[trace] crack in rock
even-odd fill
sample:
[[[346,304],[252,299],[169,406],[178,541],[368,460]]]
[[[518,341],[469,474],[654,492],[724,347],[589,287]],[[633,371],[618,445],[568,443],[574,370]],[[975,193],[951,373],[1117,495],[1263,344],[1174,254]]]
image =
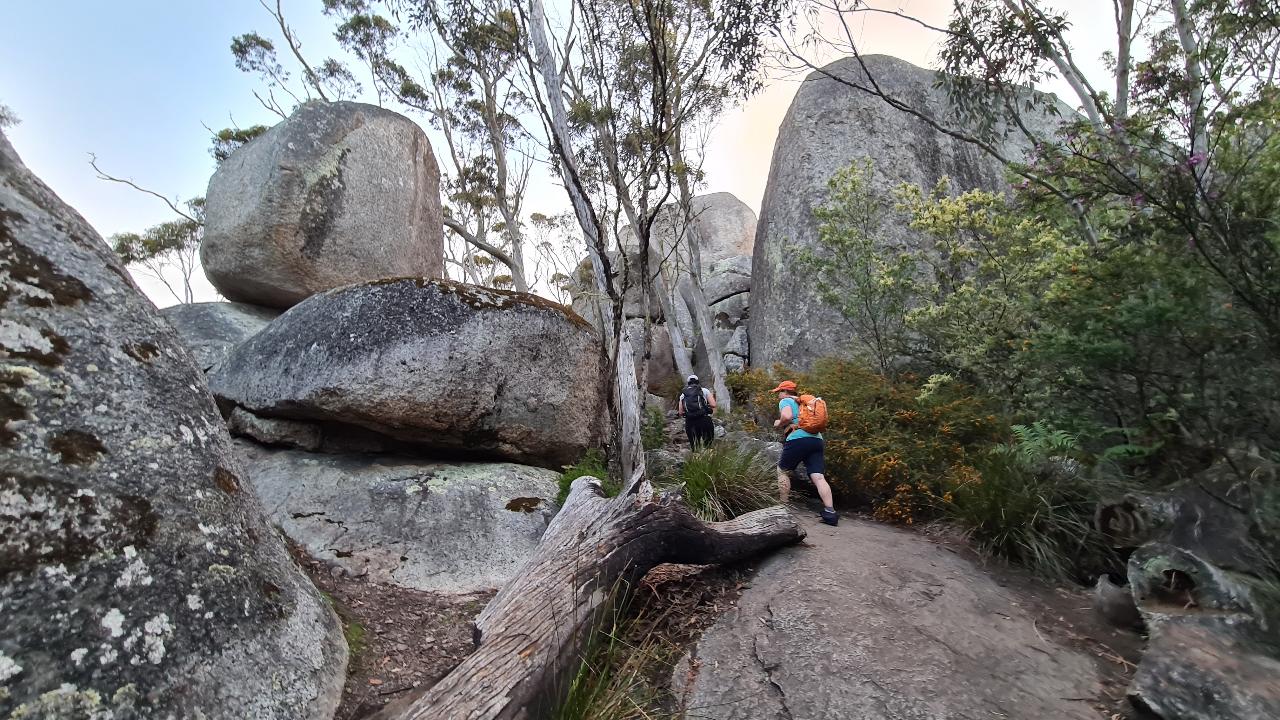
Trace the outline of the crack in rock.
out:
[[[759,645],[759,635],[753,635],[752,641],[753,653],[755,659],[762,669],[769,684],[775,689],[780,705],[781,711],[780,715],[787,720],[794,720],[794,717],[787,703],[786,694],[782,686],[773,676],[773,672],[779,664],[770,664],[765,661],[760,652]],[[771,605],[765,605],[772,619],[773,611]]]

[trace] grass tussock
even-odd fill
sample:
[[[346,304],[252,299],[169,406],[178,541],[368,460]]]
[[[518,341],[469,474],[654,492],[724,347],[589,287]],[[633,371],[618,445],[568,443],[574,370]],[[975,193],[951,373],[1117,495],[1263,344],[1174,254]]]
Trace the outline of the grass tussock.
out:
[[[698,517],[708,521],[724,521],[745,513],[778,504],[778,490],[776,474],[771,463],[757,452],[723,443],[719,443],[690,453],[671,482],[682,485],[687,504]]]

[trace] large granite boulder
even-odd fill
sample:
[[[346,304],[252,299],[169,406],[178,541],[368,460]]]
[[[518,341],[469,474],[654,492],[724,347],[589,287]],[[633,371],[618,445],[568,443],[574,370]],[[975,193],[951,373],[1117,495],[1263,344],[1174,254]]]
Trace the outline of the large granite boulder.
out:
[[[384,108],[353,102],[311,102],[300,106],[288,119],[242,147],[221,163],[209,183],[206,199],[206,227],[200,250],[201,263],[210,282],[229,300],[286,308],[309,296],[340,285],[397,276],[437,277],[443,275],[443,235],[438,166],[426,135],[414,121]]]
[[[955,192],[978,188],[994,189],[1004,186],[1004,169],[984,151],[938,131],[922,119],[895,109],[879,98],[832,79],[830,75],[866,85],[866,77],[856,58],[845,58],[809,75],[800,87],[779,130],[758,227],[752,267],[753,310],[750,321],[751,362],[760,368],[779,361],[804,369],[816,358],[846,351],[853,341],[838,313],[822,302],[813,283],[807,282],[795,260],[797,248],[817,249],[817,224],[811,212],[828,200],[827,183],[835,172],[855,160],[869,157],[874,163],[873,186],[885,190],[905,181],[931,188],[943,175],[951,178]],[[863,60],[883,91],[946,123],[955,123],[945,90],[936,86],[938,74],[890,56],[863,56]],[[903,224],[889,222],[884,243],[888,251],[915,243],[912,231]],[[1023,136],[1015,132],[999,145],[1008,157],[1021,158],[1030,147]],[[1060,121],[1042,114],[1025,117],[1028,126],[1048,130]],[[1062,106],[1063,118],[1072,111]]]
[[[371,430],[392,439],[471,459],[502,459],[554,468],[577,461],[601,437],[603,400],[598,349],[589,324],[566,308],[530,294],[485,289],[443,280],[407,278],[349,286],[317,295],[294,307],[230,354],[208,378],[215,395],[228,406],[240,406],[260,416],[348,425]]]
[[[641,319],[646,316],[655,321],[662,320],[663,312],[659,298],[654,294],[649,295],[647,307],[642,301],[641,280],[643,276],[639,254],[637,250],[628,254],[624,268],[621,253],[611,252],[609,258],[617,286],[623,290],[623,319]],[[597,328],[600,324],[596,301],[602,296],[595,283],[595,274],[590,257],[581,260],[574,272],[569,288],[573,310]],[[658,270],[658,259],[655,253],[651,257],[649,274],[653,276]],[[607,297],[604,306],[607,312],[609,307]]]
[[[703,276],[703,289],[708,302],[713,305],[734,296],[750,292],[752,285],[752,258],[748,256],[736,256],[717,261],[705,270]]]
[[[651,339],[650,358],[646,391],[653,393],[660,394],[670,387],[670,380],[677,375],[669,331],[664,324],[650,324]],[[628,340],[633,351],[633,363],[636,370],[636,376],[639,381],[644,349],[643,336],[645,321],[641,319],[626,320],[623,326],[624,337]]]
[[[8,142],[0,135],[0,529],[0,718],[112,718],[303,719],[332,717],[343,685],[347,651],[336,617],[289,556],[246,481],[204,380],[173,328],[158,316],[96,232],[23,166]]]
[[[689,717],[711,720],[809,719],[920,720],[999,718],[1074,720],[1098,720],[1095,702],[1103,695],[1093,654],[1073,647],[1036,628],[1035,601],[1005,586],[966,557],[907,531],[847,518],[836,529],[823,526],[805,512],[800,521],[807,533],[805,543],[783,548],[759,561],[755,575],[734,606],[728,607],[672,672],[672,691]]]
[[[207,372],[215,366],[236,346],[255,334],[280,314],[278,310],[240,303],[222,302],[207,302],[176,305],[159,310],[161,314],[175,328],[201,368]]]
[[[719,262],[740,257],[750,258],[753,252],[757,227],[757,218],[752,209],[731,193],[720,192],[693,197],[691,205],[692,227],[699,237],[699,254],[701,271],[704,276]],[[687,242],[688,228],[681,218],[679,207],[674,201],[660,211],[654,223],[652,244],[668,251],[677,245],[680,256],[688,257]]]
[[[1131,702],[1151,716],[1168,720],[1270,720],[1280,717],[1280,661],[1274,657],[1274,651],[1265,651],[1248,638],[1219,633],[1193,623],[1182,623],[1169,626],[1153,634],[1135,674],[1128,694]]]
[[[493,589],[508,581],[534,549],[555,511],[558,472],[510,463],[452,463],[393,456],[317,454],[293,450],[271,450],[246,441],[236,441],[245,462],[247,475],[273,520],[292,539],[307,548],[310,554],[380,583],[436,592],[467,593]]]
[[[701,264],[704,273],[721,261],[741,257],[752,257],[757,229],[757,217],[751,208],[731,193],[720,192],[696,197],[692,201],[695,226],[698,230],[700,241],[699,249]]]

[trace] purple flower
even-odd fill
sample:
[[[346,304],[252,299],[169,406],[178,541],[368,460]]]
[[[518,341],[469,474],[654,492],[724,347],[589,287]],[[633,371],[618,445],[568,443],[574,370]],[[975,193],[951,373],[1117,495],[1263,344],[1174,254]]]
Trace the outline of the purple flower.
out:
[[[1206,156],[1204,152],[1197,151],[1190,155],[1187,162],[1188,166],[1195,167],[1205,162]]]
[[[1141,207],[1145,205],[1145,195],[1142,193],[1138,193],[1132,196],[1131,200],[1134,205]]]

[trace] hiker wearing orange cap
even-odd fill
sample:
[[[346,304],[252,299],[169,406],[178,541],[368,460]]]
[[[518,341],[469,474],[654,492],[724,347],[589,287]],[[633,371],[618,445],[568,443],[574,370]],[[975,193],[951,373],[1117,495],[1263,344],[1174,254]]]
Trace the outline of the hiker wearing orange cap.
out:
[[[819,397],[798,394],[796,382],[785,380],[771,391],[779,396],[779,419],[775,420],[774,427],[786,427],[786,437],[778,464],[778,481],[781,500],[784,504],[788,503],[791,485],[789,473],[797,468],[803,461],[806,472],[817,490],[824,507],[820,516],[821,522],[834,526],[838,524],[838,515],[834,510],[832,492],[825,478],[824,447],[822,432],[826,425],[827,416],[825,402]]]

